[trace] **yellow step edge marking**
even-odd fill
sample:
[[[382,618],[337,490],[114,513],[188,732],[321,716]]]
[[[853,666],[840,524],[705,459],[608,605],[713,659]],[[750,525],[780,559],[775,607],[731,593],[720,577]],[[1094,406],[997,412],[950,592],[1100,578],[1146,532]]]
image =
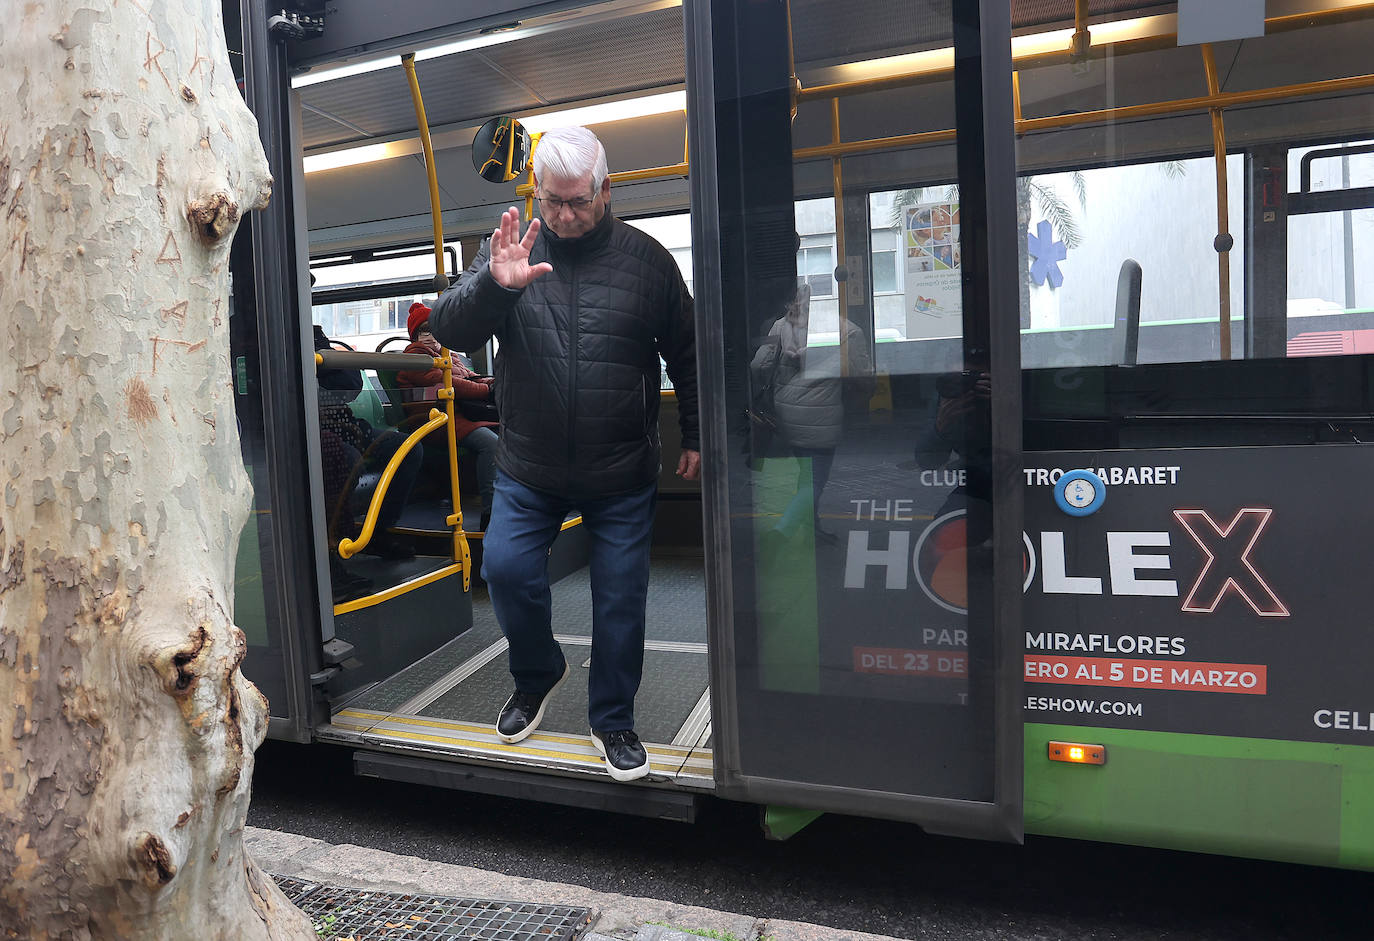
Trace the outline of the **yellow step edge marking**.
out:
[[[593,768],[603,763],[601,756],[593,750],[583,753],[542,749],[493,741],[457,738],[374,726],[361,729],[362,734],[381,741],[394,740],[424,742],[446,745],[465,752],[497,758],[510,754],[574,762],[578,765]],[[707,781],[713,780],[713,765],[695,759],[681,762],[672,759],[650,760],[650,767],[662,773],[683,777],[695,777]]]
[[[415,716],[390,715],[385,717],[383,721],[404,725],[426,727],[484,735],[496,736],[495,726],[459,722]],[[533,733],[531,737],[553,743],[574,745],[580,743],[577,738],[557,735],[553,733]]]
[[[342,716],[362,718],[371,718],[375,717],[384,718],[388,717],[390,713],[379,711],[360,709],[347,708],[335,714],[336,718]]]
[[[383,721],[406,725],[436,728],[454,731],[464,731],[482,735],[496,735],[495,727],[491,725],[467,723],[415,716],[393,715],[385,715]],[[530,738],[557,744],[578,745],[591,743],[589,736],[579,736],[568,733],[534,732]],[[690,756],[692,749],[682,746],[646,744],[646,751],[677,758]]]
[[[341,728],[369,728],[386,719],[386,714],[362,714],[341,712],[332,717],[331,724]]]
[[[599,754],[583,755],[574,753],[554,751],[498,742],[496,743],[480,743],[482,750],[499,754],[514,754],[561,760],[590,767],[598,767],[604,765],[604,760]],[[466,745],[470,747],[474,745],[471,741],[421,733],[396,730],[374,731],[376,737],[388,737],[461,746]],[[677,773],[672,765],[656,764],[650,761],[650,769],[666,773]]]
[[[372,723],[368,728],[375,729],[388,723],[413,726],[425,726],[456,731],[465,731],[484,736],[496,736],[495,727],[412,717],[358,709],[345,709],[336,714],[333,719],[350,718]],[[708,764],[712,762],[712,753],[710,749],[690,749],[678,746],[652,744],[644,746],[649,753],[684,760],[689,764]],[[592,747],[588,737],[536,732],[530,738],[548,743]],[[457,742],[472,741],[467,739],[445,738],[445,740]],[[382,730],[398,732],[402,730]],[[489,744],[483,740],[479,744]],[[500,741],[500,745],[510,747]]]

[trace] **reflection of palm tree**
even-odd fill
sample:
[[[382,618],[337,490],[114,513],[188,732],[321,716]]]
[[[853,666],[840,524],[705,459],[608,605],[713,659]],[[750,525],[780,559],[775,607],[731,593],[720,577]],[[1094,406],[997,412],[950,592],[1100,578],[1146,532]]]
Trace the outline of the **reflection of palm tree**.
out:
[[[901,228],[904,221],[904,209],[908,206],[926,202],[953,202],[959,199],[957,184],[944,187],[920,187],[904,190],[897,193],[889,214],[889,226]]]
[[[1038,182],[1032,176],[1019,176],[1017,180],[1018,247],[1020,260],[1020,327],[1025,330],[1031,326],[1030,305],[1030,269],[1028,245],[1028,232],[1031,219],[1031,206],[1033,199],[1043,216],[1058,234],[1066,249],[1078,248],[1082,240],[1072,210],[1053,188]],[[1070,176],[1081,209],[1086,213],[1086,185],[1081,171],[1071,171]]]
[[[1023,198],[1028,202],[1033,198],[1043,218],[1049,221],[1066,248],[1071,249],[1078,247],[1082,240],[1073,211],[1056,190],[1037,181],[1035,177],[1018,177],[1018,207]],[[1086,186],[1081,172],[1073,171],[1070,176],[1081,210],[1086,212]],[[1023,239],[1029,225],[1028,217],[1023,228]]]

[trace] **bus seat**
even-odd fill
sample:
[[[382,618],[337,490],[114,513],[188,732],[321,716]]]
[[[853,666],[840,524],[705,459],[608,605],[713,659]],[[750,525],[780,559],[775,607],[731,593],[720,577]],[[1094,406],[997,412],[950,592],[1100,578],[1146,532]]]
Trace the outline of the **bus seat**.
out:
[[[378,369],[376,375],[382,393],[387,424],[393,427],[398,427],[405,421],[407,414],[402,406],[402,388],[399,384],[397,370],[384,370]]]
[[[375,386],[375,380],[364,372],[364,387],[361,391],[349,404],[350,410],[354,416],[367,422],[374,427],[379,427],[388,424],[384,406]]]
[[[1135,366],[1138,361],[1138,351],[1142,273],[1141,264],[1129,258],[1124,260],[1119,272],[1113,329],[1113,348],[1116,364]]]

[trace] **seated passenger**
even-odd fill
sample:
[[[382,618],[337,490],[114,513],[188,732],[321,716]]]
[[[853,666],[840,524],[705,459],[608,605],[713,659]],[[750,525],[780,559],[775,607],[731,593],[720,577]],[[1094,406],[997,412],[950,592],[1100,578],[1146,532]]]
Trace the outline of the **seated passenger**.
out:
[[[485,533],[490,516],[495,478],[495,461],[499,423],[495,420],[478,420],[464,413],[463,402],[489,405],[493,402],[492,377],[481,377],[461,363],[458,354],[453,353],[451,371],[455,399],[454,428],[458,445],[477,453],[477,472],[482,510],[480,528]],[[418,301],[411,306],[407,323],[412,343],[406,347],[405,352],[440,357],[443,348],[430,332],[428,324],[431,308]],[[408,388],[426,388],[431,391],[427,398],[437,399],[437,388],[443,384],[442,371],[436,367],[428,370],[400,371],[397,376],[398,385]]]
[[[371,494],[357,490],[362,475],[379,475],[404,441],[404,436],[391,429],[377,429],[353,413],[349,405],[363,389],[362,374],[356,369],[319,367],[317,371],[321,450],[330,544],[335,547],[343,537],[357,538],[359,531],[356,520],[367,511]],[[401,463],[382,502],[372,537],[362,553],[388,559],[413,558],[414,548],[388,532],[401,515],[418,474],[424,452],[418,443]],[[331,551],[331,573],[335,579],[335,591],[367,587],[353,584],[357,579],[346,575]],[[315,351],[330,350],[331,342],[319,324],[314,326]]]

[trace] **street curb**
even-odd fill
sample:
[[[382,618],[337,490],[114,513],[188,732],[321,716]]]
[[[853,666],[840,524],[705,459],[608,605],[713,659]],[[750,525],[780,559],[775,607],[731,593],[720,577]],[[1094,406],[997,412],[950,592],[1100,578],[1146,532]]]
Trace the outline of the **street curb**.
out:
[[[645,927],[664,926],[730,935],[744,941],[770,936],[775,941],[892,941],[887,937],[796,922],[757,919],[751,916],[653,899],[597,891],[580,886],[512,876],[465,866],[430,861],[348,844],[338,845],[281,831],[244,827],[244,847],[263,869],[278,875],[348,887],[392,892],[576,906],[591,909],[594,915],[587,941],[634,941]],[[665,941],[677,932],[660,931]]]

